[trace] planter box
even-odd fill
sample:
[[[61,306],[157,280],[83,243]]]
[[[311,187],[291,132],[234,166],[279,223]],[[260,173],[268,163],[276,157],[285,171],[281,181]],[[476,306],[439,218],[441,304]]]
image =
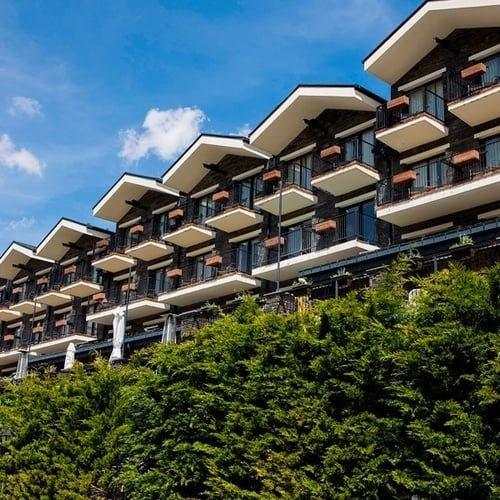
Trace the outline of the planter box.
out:
[[[103,240],[99,240],[95,243],[95,247],[98,248],[105,248],[109,247],[110,241],[107,239],[101,239]]]
[[[66,275],[76,273],[76,266],[69,266],[64,269],[64,275]]]
[[[486,73],[487,69],[485,64],[483,63],[478,63],[465,69],[461,71],[461,78],[464,80],[471,80],[476,78],[480,76],[485,73]]]
[[[229,197],[229,192],[225,190],[218,192],[213,194],[212,199],[215,202],[224,203],[228,201]]]
[[[142,233],[144,230],[144,226],[139,224],[140,225],[136,225],[132,227],[131,227],[129,232],[131,235],[139,233]]]
[[[220,255],[216,255],[206,258],[205,263],[208,266],[216,267],[220,267],[222,264],[222,256]]]
[[[179,219],[183,217],[183,209],[180,208],[176,208],[168,213],[169,220],[170,219]]]
[[[265,243],[264,242],[266,248],[270,248],[275,247],[279,245],[284,245],[285,243],[285,238],[283,237],[274,237],[266,240]]]
[[[133,283],[128,284],[128,283],[121,286],[121,291],[124,292],[131,291],[135,291],[136,289],[136,285],[137,284]]]
[[[405,95],[392,99],[391,100],[387,102],[387,110],[397,110],[408,106],[409,104],[409,97]]]
[[[393,184],[395,185],[408,183],[412,182],[416,180],[417,176],[416,172],[413,170],[408,170],[395,175],[394,174],[393,180]]]
[[[21,287],[16,287],[12,289],[12,294],[19,294],[23,292],[23,288]]]
[[[104,292],[100,292],[93,295],[92,298],[95,301],[100,301],[105,299],[106,298],[106,294]]]
[[[167,277],[171,279],[178,278],[182,277],[182,269],[176,268],[168,271],[167,272]]]
[[[55,327],[57,328],[68,325],[67,324],[67,320],[65,319],[60,319],[55,322]]]
[[[13,334],[7,334],[6,336],[5,334],[3,338],[4,342],[13,341],[15,337],[14,336]]]
[[[480,157],[480,154],[478,150],[471,150],[455,155],[453,158],[453,164],[455,165],[459,165],[475,161],[479,161]]]
[[[319,233],[321,233],[336,229],[336,221],[331,219],[330,220],[326,220],[316,224],[315,227],[315,231]]]
[[[42,278],[38,278],[36,283],[38,284],[36,285],[41,285],[48,284],[48,278],[46,277],[40,277]]]
[[[44,327],[42,326],[35,326],[37,327],[33,327],[32,331],[34,334],[39,333],[43,333]]]
[[[323,159],[329,159],[333,157],[339,156],[341,154],[341,150],[340,146],[336,145],[323,149],[320,153],[320,157]]]
[[[274,169],[264,173],[262,178],[264,182],[272,182],[277,181],[281,179],[281,171],[277,169]]]

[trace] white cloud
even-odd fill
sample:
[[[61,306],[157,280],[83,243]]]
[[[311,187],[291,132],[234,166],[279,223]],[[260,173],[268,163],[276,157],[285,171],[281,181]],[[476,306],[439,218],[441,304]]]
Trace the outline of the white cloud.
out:
[[[200,133],[201,127],[206,118],[205,114],[197,108],[186,107],[166,110],[153,109],[149,110],[143,123],[144,133],[138,133],[133,129],[128,129],[120,132],[123,143],[119,156],[130,161],[135,161],[153,154],[164,160],[172,159],[190,145]]]
[[[9,112],[12,115],[26,115],[30,117],[38,115],[42,115],[42,107],[40,103],[35,99],[27,97],[17,96],[12,98],[11,107],[10,105]]]
[[[23,217],[17,220],[12,220],[4,225],[4,230],[9,232],[18,230],[19,229],[27,229],[33,227],[35,224],[35,219],[32,215],[32,217]]]
[[[239,128],[236,132],[236,135],[239,136],[248,137],[248,136],[252,130],[247,122],[244,125]]]
[[[31,175],[36,175],[41,177],[44,166],[44,163],[29,151],[23,148],[17,149],[7,134],[0,135],[0,167],[5,166],[9,168],[17,168]]]

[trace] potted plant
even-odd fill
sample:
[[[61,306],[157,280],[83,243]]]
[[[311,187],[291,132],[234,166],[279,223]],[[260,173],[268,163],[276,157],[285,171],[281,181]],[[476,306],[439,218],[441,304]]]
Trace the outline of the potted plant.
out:
[[[459,240],[450,246],[450,249],[454,255],[464,255],[468,254],[473,257],[475,253],[473,246],[474,242],[471,236],[466,234],[462,234],[459,236]]]

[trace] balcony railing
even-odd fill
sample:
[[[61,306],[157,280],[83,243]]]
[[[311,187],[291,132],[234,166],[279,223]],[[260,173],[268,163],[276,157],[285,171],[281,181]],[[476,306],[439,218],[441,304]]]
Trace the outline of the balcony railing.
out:
[[[279,254],[280,259],[284,260],[322,250],[347,241],[358,240],[373,244],[379,244],[377,227],[386,223],[368,215],[353,212],[344,214],[333,218],[336,224],[335,229],[319,233],[309,226],[303,226],[282,234],[283,244]],[[267,247],[265,243],[260,246],[258,254],[254,256],[253,265],[258,267],[278,262],[278,250],[277,246]]]
[[[328,159],[322,158],[318,155],[313,155],[313,161],[312,174],[313,176],[322,174],[334,170],[354,161],[373,167],[374,163],[374,151],[375,145],[360,138],[356,138],[355,140],[350,139],[345,141],[338,142],[337,144],[340,148],[340,154]]]
[[[377,108],[376,117],[376,130],[388,128],[407,120],[420,114],[425,113],[441,121],[444,121],[445,103],[443,97],[428,89],[424,88],[420,90],[412,92],[408,97],[409,104],[404,104],[394,108],[388,108],[388,103],[382,104]]]
[[[45,340],[53,340],[66,337],[73,334],[83,334],[87,333],[87,327],[85,315],[81,314],[69,314],[64,318],[54,319],[45,325],[43,335],[34,338],[32,343],[37,343]]]
[[[179,223],[184,224],[194,223],[196,224],[205,225],[206,218],[215,215],[215,208],[214,204],[209,202],[204,205],[200,204],[200,200],[192,199],[194,200],[184,201],[180,203],[179,208],[181,208],[183,212],[182,218],[179,219]]]
[[[456,155],[451,154],[446,160],[439,160],[414,168],[416,179],[412,183],[395,185],[392,177],[381,180],[377,185],[377,205],[382,205],[393,202],[410,199],[413,195],[443,187],[450,186],[472,180],[476,176],[496,170],[500,171],[500,139],[487,143],[478,149],[479,159],[475,159],[464,162],[459,165],[455,165],[453,160]]]
[[[131,282],[121,283],[104,290],[104,298],[100,303],[96,305],[96,312],[102,310],[109,309],[121,305],[125,305],[128,297],[128,303],[141,299],[148,298],[156,300],[158,292],[155,287],[155,280],[149,277],[138,281],[131,280]]]
[[[450,102],[456,99],[462,99],[470,96],[494,85],[500,83],[500,55],[497,55],[485,61],[485,72],[472,78],[464,79],[462,75],[462,71],[455,72],[448,75],[448,98]]]
[[[251,189],[244,185],[237,183],[227,189],[228,195],[227,200],[219,201],[215,201],[214,214],[218,214],[229,208],[241,206],[246,208],[254,209],[253,203],[256,191],[262,192],[262,188],[253,188]]]
[[[189,285],[209,281],[233,272],[238,272],[247,274],[251,274],[252,264],[252,256],[250,252],[242,249],[238,249],[218,255],[206,257],[204,260],[191,263],[181,268],[182,274],[177,278],[170,278],[166,277],[162,282],[156,282],[154,286],[157,293],[165,292]],[[209,265],[210,259],[217,256],[216,265]]]
[[[310,166],[306,166],[299,163],[292,162],[290,163],[281,165],[279,169],[281,175],[282,187],[295,186],[308,190],[312,190],[311,182],[312,174],[312,169]],[[276,182],[264,182],[259,186],[257,188],[255,198],[274,194],[276,191]]]

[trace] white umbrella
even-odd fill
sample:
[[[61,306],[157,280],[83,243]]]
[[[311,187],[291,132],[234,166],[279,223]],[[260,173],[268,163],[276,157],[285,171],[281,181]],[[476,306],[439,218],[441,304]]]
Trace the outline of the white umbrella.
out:
[[[20,354],[14,378],[15,380],[19,380],[26,377],[28,373],[28,351],[20,350],[19,352]]]
[[[172,314],[168,314],[165,319],[162,336],[162,343],[176,343],[176,317]]]
[[[74,364],[75,358],[76,348],[74,343],[70,342],[67,347],[64,365],[64,370],[68,370],[72,369]]]
[[[123,359],[123,349],[125,333],[125,315],[123,310],[121,306],[119,306],[113,311],[114,316],[113,323],[113,348],[109,360],[110,364],[115,361]]]

